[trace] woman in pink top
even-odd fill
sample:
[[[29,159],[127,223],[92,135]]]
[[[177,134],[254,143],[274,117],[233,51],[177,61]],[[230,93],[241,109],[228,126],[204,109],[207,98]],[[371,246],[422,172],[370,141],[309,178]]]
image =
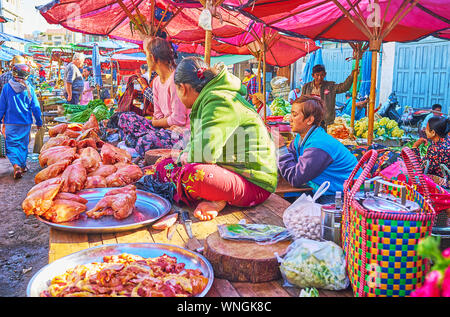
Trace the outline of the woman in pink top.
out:
[[[157,128],[170,129],[172,130],[178,127],[184,128],[189,127],[189,111],[180,100],[176,92],[176,87],[174,81],[174,72],[176,67],[175,62],[175,52],[171,44],[167,41],[157,37],[150,40],[146,40],[143,45],[146,55],[149,72],[155,71],[158,75],[153,82],[153,97],[154,111],[152,125]],[[146,83],[142,80],[141,84],[145,91]]]
[[[140,157],[143,158],[146,151],[153,149],[170,149],[175,148],[181,150],[185,147],[190,135],[189,124],[189,111],[180,100],[177,94],[174,80],[175,62],[175,52],[171,44],[167,41],[157,37],[152,39],[145,39],[143,45],[146,55],[149,73],[156,72],[158,76],[153,79],[152,88],[149,88],[147,82],[141,78],[137,78],[143,89],[145,97],[152,101],[154,108],[153,118],[151,122],[151,127],[156,129],[151,129],[137,141],[136,150]]]

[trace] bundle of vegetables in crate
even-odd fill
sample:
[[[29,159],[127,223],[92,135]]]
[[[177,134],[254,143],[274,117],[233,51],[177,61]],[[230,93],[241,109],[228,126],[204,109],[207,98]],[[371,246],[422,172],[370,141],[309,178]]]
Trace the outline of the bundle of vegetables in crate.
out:
[[[111,114],[110,110],[101,99],[95,99],[90,101],[87,105],[82,105],[64,104],[64,114],[70,123],[71,122],[80,123],[84,123],[88,121],[91,115],[94,114],[98,122],[110,118]]]
[[[292,107],[290,103],[282,98],[278,97],[273,100],[273,101],[269,106],[270,109],[272,113],[272,116],[284,116],[291,113],[291,109]]]

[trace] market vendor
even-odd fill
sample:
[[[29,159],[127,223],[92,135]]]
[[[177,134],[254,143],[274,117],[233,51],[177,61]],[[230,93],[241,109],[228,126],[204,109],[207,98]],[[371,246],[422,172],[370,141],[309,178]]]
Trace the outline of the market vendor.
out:
[[[323,79],[326,77],[326,71],[324,65],[315,65],[312,70],[313,81],[305,84],[302,89],[302,95],[312,95],[319,96],[322,100],[325,107],[324,126],[330,125],[334,122],[336,115],[335,104],[336,106],[336,94],[343,93],[349,90],[353,82],[353,75],[356,70],[353,70],[352,72],[343,83],[337,84],[332,81],[327,81]]]
[[[264,97],[262,93],[261,93],[258,92],[253,95],[252,96],[252,100],[251,100],[253,105],[259,114],[262,116],[264,115],[264,109],[263,111],[264,103],[263,105],[264,100]],[[266,115],[269,116],[271,112],[269,107],[266,103]]]
[[[368,99],[367,99],[360,101],[356,102],[355,107],[355,121],[357,121],[361,119],[366,116],[366,106],[368,103]],[[352,98],[352,94],[348,91],[345,95],[346,99],[345,105],[343,109],[341,114],[351,116],[352,110],[352,103],[353,99]]]
[[[64,83],[65,91],[64,95],[66,99],[69,104],[79,104],[84,88],[84,82],[82,74],[80,70],[85,62],[85,55],[82,53],[75,53],[72,58],[72,62],[67,65],[64,71]]]
[[[158,175],[158,180],[162,182],[173,182],[177,187],[176,199],[195,207],[194,216],[201,220],[212,220],[227,204],[243,207],[255,206],[265,201],[275,190],[277,183],[277,170],[274,144],[261,118],[245,99],[246,90],[240,79],[229,73],[223,64],[219,64],[212,68],[208,68],[204,61],[197,57],[189,57],[182,60],[176,69],[174,78],[178,95],[185,106],[191,110],[191,136],[187,147],[176,161],[172,158],[167,158],[154,165],[154,175]]]
[[[343,185],[357,164],[357,160],[345,146],[326,132],[320,125],[324,118],[325,110],[322,100],[317,96],[303,95],[293,103],[290,121],[292,132],[297,133],[295,138],[287,148],[284,138],[276,130],[272,130],[272,135],[275,143],[279,149],[278,169],[282,177],[288,181],[294,187],[301,187],[307,184],[312,187],[314,192],[324,181],[329,181],[330,185],[329,189],[321,199],[322,203],[328,202],[332,197],[334,199],[335,192],[339,191],[343,192]]]
[[[260,84],[262,88],[262,82],[261,78],[258,84],[258,79],[256,75],[253,73],[251,69],[246,69],[244,72],[244,78],[242,82],[242,84],[246,86],[247,88],[247,94],[246,99],[251,102],[252,100],[252,96],[260,91]]]
[[[20,178],[27,169],[26,163],[28,154],[28,147],[30,140],[30,132],[34,117],[36,125],[39,129],[42,125],[41,108],[35,92],[27,80],[31,73],[31,67],[25,64],[15,64],[12,70],[13,77],[3,88],[0,97],[0,122],[4,122],[5,128],[6,154],[14,169],[14,178]]]
[[[448,134],[450,131],[450,119],[443,116],[434,116],[429,119],[425,131],[427,138],[419,138],[413,145],[413,150],[422,161],[422,166],[428,166],[427,174],[434,175],[440,177],[444,177],[441,167],[442,164],[448,169],[450,169],[450,138]],[[426,155],[420,157],[419,145],[431,142],[427,150]]]

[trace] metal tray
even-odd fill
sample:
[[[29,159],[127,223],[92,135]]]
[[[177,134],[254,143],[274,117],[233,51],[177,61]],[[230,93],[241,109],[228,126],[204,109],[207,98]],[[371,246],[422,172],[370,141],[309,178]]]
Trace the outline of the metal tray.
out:
[[[54,223],[38,216],[37,219],[55,229],[83,233],[111,233],[132,230],[149,225],[169,213],[171,206],[170,202],[158,195],[137,189],[137,198],[134,211],[130,216],[119,221],[112,216],[104,216],[98,219],[94,219],[87,217],[85,213],[81,214],[77,220],[61,223]],[[106,193],[113,188],[96,188],[79,191],[77,194],[89,201],[86,205],[88,210],[92,209],[99,200],[103,198]]]
[[[213,283],[214,275],[212,266],[208,260],[199,254],[184,248],[175,245],[152,243],[127,243],[125,244],[117,244],[105,245],[94,247],[77,252],[61,258],[45,266],[34,275],[29,282],[27,288],[27,297],[36,297],[49,286],[52,279],[56,276],[65,273],[67,269],[80,265],[95,262],[103,262],[103,257],[109,255],[116,255],[125,253],[142,256],[143,258],[156,257],[166,254],[169,256],[176,257],[178,263],[184,263],[186,269],[199,269],[205,277],[209,279],[204,291],[196,296],[201,298],[207,294]]]

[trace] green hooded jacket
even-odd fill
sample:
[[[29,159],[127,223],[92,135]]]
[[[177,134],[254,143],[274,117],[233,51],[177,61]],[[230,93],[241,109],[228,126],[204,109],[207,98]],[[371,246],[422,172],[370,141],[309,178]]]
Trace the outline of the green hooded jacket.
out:
[[[185,150],[188,154],[188,163],[206,163],[215,164],[239,174],[251,182],[268,191],[274,192],[277,185],[276,149],[262,119],[252,106],[245,100],[246,88],[241,83],[240,79],[231,74],[223,67],[218,75],[204,87],[192,107],[190,116],[191,134],[190,141]]]

